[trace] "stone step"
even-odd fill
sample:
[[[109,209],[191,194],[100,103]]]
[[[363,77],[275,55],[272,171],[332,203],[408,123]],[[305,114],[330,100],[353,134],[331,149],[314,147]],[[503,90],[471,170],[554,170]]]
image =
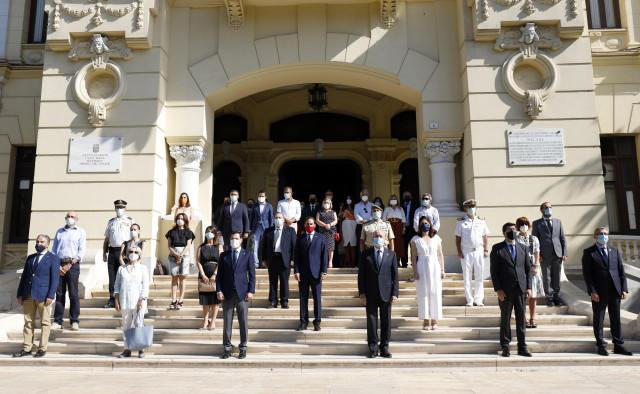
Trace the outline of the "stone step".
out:
[[[495,316],[458,316],[439,319],[438,324],[440,328],[455,327],[498,327],[500,318]],[[285,327],[295,327],[299,321],[299,315],[292,315],[286,316],[282,315],[260,316],[250,313],[249,318],[249,326],[254,329],[281,329]],[[203,321],[202,314],[195,316],[182,316],[178,318],[145,318],[146,324],[151,325],[159,329],[197,329],[202,326]],[[536,321],[540,328],[570,326],[589,326],[589,320],[587,316],[566,315],[539,315]],[[80,326],[82,330],[97,328],[103,329],[120,327],[121,320],[119,315],[107,316],[80,316]],[[323,319],[322,328],[366,329],[366,319],[364,315],[360,317]],[[403,328],[422,329],[422,321],[414,317],[392,317],[392,328]],[[219,312],[216,323],[219,330],[222,326],[222,314]],[[70,323],[65,319],[64,324],[64,330],[70,329]],[[237,327],[237,321],[234,320],[234,327]]]
[[[300,355],[367,355],[366,335],[359,341],[334,341],[310,340],[306,343],[268,342],[254,342],[249,335],[248,354],[268,354],[276,357],[281,354]],[[395,354],[449,354],[453,355],[470,354],[496,354],[500,349],[497,338],[490,340],[468,340],[434,339],[422,342],[410,341],[391,341],[390,351]],[[533,353],[592,353],[596,350],[593,338],[583,338],[546,338],[536,339],[532,338],[527,340],[528,349]],[[62,342],[49,342],[48,353],[85,354],[107,354],[116,355],[123,351],[123,341],[109,340],[77,340]],[[223,351],[222,343],[204,340],[199,341],[155,343],[147,352],[148,356],[161,355],[220,355]],[[0,353],[9,354],[18,352],[22,345],[20,340],[0,342]],[[640,341],[626,341],[625,346],[634,353],[640,351]],[[517,350],[517,344],[512,342],[510,346],[514,355]],[[238,343],[237,331],[232,339],[233,343]]]

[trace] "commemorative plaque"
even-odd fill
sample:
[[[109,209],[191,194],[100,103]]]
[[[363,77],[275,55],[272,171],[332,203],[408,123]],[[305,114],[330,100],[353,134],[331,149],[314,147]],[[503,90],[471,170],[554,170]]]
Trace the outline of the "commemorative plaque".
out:
[[[565,160],[563,134],[562,129],[554,129],[507,130],[507,136],[509,164],[513,166],[522,165],[565,165]]]
[[[100,137],[96,138],[74,138],[70,139],[68,170],[69,173],[91,173],[95,172],[106,173],[119,173],[121,169],[122,145],[122,137]]]

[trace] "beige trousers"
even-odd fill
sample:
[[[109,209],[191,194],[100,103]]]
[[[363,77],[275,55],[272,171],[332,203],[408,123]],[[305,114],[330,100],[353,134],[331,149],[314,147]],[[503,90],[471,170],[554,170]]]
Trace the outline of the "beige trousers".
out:
[[[29,352],[31,351],[33,346],[36,315],[36,310],[39,315],[41,322],[41,337],[38,349],[41,350],[46,351],[50,334],[51,318],[51,306],[45,306],[45,301],[38,301],[29,296],[29,298],[23,301],[24,328],[23,329],[24,339],[23,346],[23,350]]]

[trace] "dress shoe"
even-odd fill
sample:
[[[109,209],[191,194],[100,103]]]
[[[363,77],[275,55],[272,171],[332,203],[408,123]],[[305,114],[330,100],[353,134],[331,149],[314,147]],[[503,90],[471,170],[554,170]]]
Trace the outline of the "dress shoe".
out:
[[[380,352],[380,356],[384,358],[392,358],[392,354],[387,350],[381,350]]]
[[[378,354],[377,351],[370,351],[367,357],[370,358],[376,358]]]
[[[502,356],[503,357],[510,357],[510,350],[508,346],[504,346],[506,347],[503,347]]]
[[[407,282],[415,282],[415,279],[416,278],[412,277],[408,279]]]
[[[281,308],[284,309],[289,309],[289,305],[288,302],[284,302],[282,303],[281,304]]]
[[[321,328],[320,323],[314,323],[314,331],[321,331]]]
[[[110,308],[114,308],[115,306],[114,304],[108,303],[106,304],[102,307],[106,309]]]
[[[131,351],[123,351],[123,353],[122,353],[117,357],[119,358],[123,358],[130,357],[131,355]]]
[[[521,348],[523,349],[518,349],[518,350],[517,354],[521,356],[528,357],[532,357],[532,354],[525,348]]]
[[[221,359],[228,359],[230,356],[230,352],[226,351],[225,351],[221,357]]]
[[[554,305],[557,306],[562,306],[562,304],[560,300],[554,300]]]
[[[246,350],[240,350],[238,358],[241,359],[245,359],[246,357]]]
[[[50,329],[53,330],[60,330],[62,329],[62,325],[55,322],[51,324]]]
[[[302,322],[296,330],[297,331],[302,331],[307,329],[307,324],[303,323]]]
[[[267,308],[268,309],[272,309],[277,308],[277,303],[270,303]]]
[[[146,355],[147,354],[142,351],[139,351],[138,358],[144,358]]]
[[[36,358],[40,358],[46,355],[46,351],[45,351],[41,349],[39,349],[34,356]]]
[[[555,302],[554,304],[553,300],[549,300],[547,303],[547,307],[551,307],[555,306]]]
[[[30,352],[24,351],[26,350],[22,350],[18,353],[12,355],[14,356],[11,357],[16,358],[23,357],[28,355],[32,355],[32,353]]]
[[[621,345],[617,345],[615,346],[614,347],[614,353],[628,356],[632,356],[634,354],[631,352],[623,346]]]
[[[609,353],[606,348],[606,347],[602,346],[604,347],[598,347],[598,352],[597,350],[598,355],[604,356],[608,356],[609,354]]]

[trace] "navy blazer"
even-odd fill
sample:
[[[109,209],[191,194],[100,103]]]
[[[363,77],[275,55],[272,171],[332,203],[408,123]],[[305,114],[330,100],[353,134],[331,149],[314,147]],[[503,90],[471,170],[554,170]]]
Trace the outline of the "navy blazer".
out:
[[[299,220],[303,222],[305,221],[307,217],[311,217],[315,220],[317,213],[321,211],[321,204],[317,203],[314,205],[314,209],[311,209],[311,206],[308,204],[303,207],[301,213],[301,220]]]
[[[290,262],[293,261],[293,257],[296,243],[296,231],[291,227],[287,226],[283,226],[280,242],[280,246],[283,262],[286,270],[290,268]],[[265,232],[261,239],[262,247],[262,253],[261,260],[266,262],[268,267],[270,268],[273,260],[274,246],[274,241],[275,227],[269,227]]]
[[[531,273],[531,260],[524,245],[515,241],[516,249],[516,261],[513,260],[510,250],[505,241],[493,245],[490,255],[490,269],[493,286],[495,291],[503,290],[506,294],[510,294],[514,291],[519,290],[523,293],[531,289],[532,276]],[[519,289],[515,287],[519,284]]]
[[[324,236],[315,231],[310,246],[307,240],[307,234],[305,233],[298,236],[295,246],[294,255],[294,274],[300,274],[303,279],[310,275],[314,278],[318,279],[322,273],[327,273],[328,267],[328,256]]]
[[[238,202],[232,216],[230,210],[233,204],[225,205],[221,211],[221,215],[218,219],[217,225],[218,231],[220,231],[225,239],[229,239],[231,232],[250,233],[250,226],[247,208],[244,203]]]
[[[389,302],[392,296],[398,297],[399,291],[398,266],[396,253],[384,247],[380,269],[378,269],[376,258],[375,256],[376,248],[367,248],[362,255],[362,262],[359,266],[358,273],[358,289],[360,295],[365,294],[368,300],[374,303],[378,296],[385,302]]]
[[[628,293],[626,274],[625,276],[624,265],[618,249],[606,246],[609,259],[608,263],[601,254],[596,245],[594,245],[584,250],[582,260],[583,275],[589,295],[594,292],[602,297],[606,297],[610,295],[611,284],[613,284],[617,293],[617,297],[621,297],[623,291]]]
[[[546,221],[542,218],[535,220],[532,224],[532,235],[538,237],[540,244],[540,255],[544,261],[544,259],[555,256],[560,257],[567,255],[566,241],[562,223],[559,219],[551,218],[552,226],[552,231],[550,234]]]
[[[261,225],[263,229],[267,230],[266,229],[274,226],[274,222],[273,219],[274,215],[273,208],[271,204],[265,202],[264,207],[262,214],[260,212],[260,203],[254,205],[252,212],[252,218],[250,227],[252,232],[255,232],[258,226]]]
[[[37,253],[28,256],[26,261],[17,291],[17,297],[22,297],[23,300],[27,300],[30,295],[37,301],[45,301],[47,297],[53,299],[55,296],[60,276],[60,262],[58,256],[48,250],[38,264],[34,273],[33,269],[33,262],[38,255]]]
[[[248,292],[255,294],[255,264],[257,264],[253,253],[241,248],[235,271],[233,269],[231,250],[223,252],[220,256],[218,266],[218,270],[216,278],[216,288],[218,293],[222,292],[226,299],[232,299],[234,288],[235,287],[239,300],[244,300]]]

